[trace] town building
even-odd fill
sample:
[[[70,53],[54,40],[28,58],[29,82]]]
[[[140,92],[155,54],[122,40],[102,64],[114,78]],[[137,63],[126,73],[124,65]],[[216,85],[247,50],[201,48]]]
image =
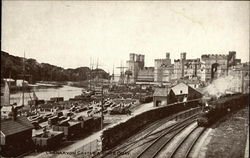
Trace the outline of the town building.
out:
[[[228,72],[228,76],[230,76],[232,78],[233,82],[230,87],[229,91],[234,92],[245,93],[249,93],[249,63],[244,63],[246,64],[238,64],[234,66],[229,67]]]

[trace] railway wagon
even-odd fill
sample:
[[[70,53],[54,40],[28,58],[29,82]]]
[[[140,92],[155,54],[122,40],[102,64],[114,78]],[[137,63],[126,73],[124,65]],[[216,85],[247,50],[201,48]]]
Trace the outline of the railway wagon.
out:
[[[230,112],[235,111],[242,108],[248,104],[249,103],[249,99],[248,94],[234,94],[230,95],[224,96],[218,99],[214,100],[208,102],[208,106],[204,107],[204,108],[197,120],[198,125],[201,126],[208,126],[215,122],[216,121],[221,117],[225,115]]]
[[[59,117],[57,116],[55,116],[48,119],[48,124],[51,126],[57,124],[59,120]]]
[[[53,125],[52,127],[53,131],[61,131],[63,132],[66,139],[70,139],[79,134],[80,134],[81,125],[80,122],[70,121],[66,122],[64,122],[60,124],[56,125]]]
[[[40,134],[33,137],[32,138],[33,141],[35,145],[35,148],[39,150],[50,150],[55,148],[59,146],[60,142],[61,142],[64,135],[63,136],[63,132],[55,131],[48,131],[50,132]]]

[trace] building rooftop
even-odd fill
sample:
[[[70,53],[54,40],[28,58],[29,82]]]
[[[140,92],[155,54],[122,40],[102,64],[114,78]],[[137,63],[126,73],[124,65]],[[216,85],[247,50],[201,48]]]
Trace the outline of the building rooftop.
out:
[[[178,83],[178,84],[171,88],[175,94],[175,95],[179,95],[188,94],[188,87],[190,87],[186,84],[182,82]]]
[[[168,89],[166,88],[156,88],[154,92],[153,96],[161,96],[165,97],[168,96]]]
[[[2,133],[6,136],[11,135],[22,132],[24,131],[33,129],[34,127],[27,118],[23,116],[18,116],[20,117],[17,117],[15,121],[12,119],[5,120],[1,120],[1,125],[0,125]]]

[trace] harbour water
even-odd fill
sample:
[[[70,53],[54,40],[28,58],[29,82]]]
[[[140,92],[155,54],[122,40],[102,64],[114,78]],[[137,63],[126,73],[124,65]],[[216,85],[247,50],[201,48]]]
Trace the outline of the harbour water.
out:
[[[74,96],[79,95],[82,93],[82,88],[75,87],[69,86],[64,86],[60,88],[52,88],[40,89],[34,88],[30,93],[26,92],[24,94],[24,105],[27,105],[28,101],[29,100],[33,99],[33,95],[32,91],[35,91],[35,93],[39,100],[40,99],[48,100],[52,97],[64,97],[64,100],[68,100],[69,98],[73,98]],[[11,94],[10,97],[10,103],[17,103],[17,104],[21,102],[22,96],[22,92],[16,92],[18,93]]]

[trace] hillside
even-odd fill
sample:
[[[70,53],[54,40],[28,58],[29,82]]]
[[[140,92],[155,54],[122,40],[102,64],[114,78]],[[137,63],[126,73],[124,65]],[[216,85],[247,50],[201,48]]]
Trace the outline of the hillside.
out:
[[[81,81],[89,79],[91,75],[94,79],[99,73],[99,77],[107,79],[110,75],[103,70],[101,69],[96,69],[92,70],[92,74],[89,67],[81,67],[74,69],[67,69],[46,63],[38,63],[35,59],[29,58],[31,59],[26,59],[24,60],[25,66],[25,79],[32,83],[36,82],[37,81]],[[9,53],[1,51],[1,79],[4,78],[9,78],[10,76],[14,79],[18,79],[23,78],[23,59],[24,58],[11,55]]]

